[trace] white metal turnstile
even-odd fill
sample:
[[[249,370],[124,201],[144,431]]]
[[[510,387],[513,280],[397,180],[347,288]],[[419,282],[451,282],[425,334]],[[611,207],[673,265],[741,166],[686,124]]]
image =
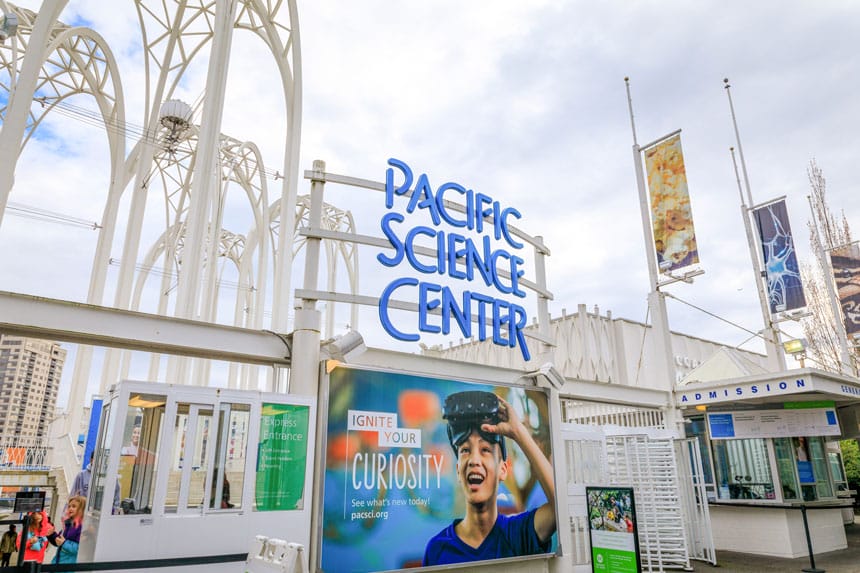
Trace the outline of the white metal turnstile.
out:
[[[585,490],[587,485],[633,486],[636,500],[642,571],[691,570],[690,559],[696,559],[715,563],[714,547],[702,474],[702,466],[695,438],[676,440],[664,430],[573,424],[563,424],[562,429],[567,480],[566,486],[572,552],[566,558],[573,572],[591,572],[591,558]]]

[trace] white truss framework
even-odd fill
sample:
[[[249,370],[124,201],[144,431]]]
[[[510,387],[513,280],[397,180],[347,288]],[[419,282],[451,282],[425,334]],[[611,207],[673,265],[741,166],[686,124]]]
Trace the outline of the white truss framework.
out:
[[[140,129],[126,123],[124,97],[115,57],[102,37],[87,27],[70,27],[58,19],[68,0],[45,0],[38,14],[0,0],[0,11],[15,13],[19,22],[16,34],[0,46],[0,91],[8,96],[0,110],[0,223],[11,191],[18,157],[48,112],[54,111],[104,128],[108,139],[111,171],[86,303],[105,305],[108,267],[117,262],[109,252],[119,223],[125,231],[112,306],[119,309],[144,310],[168,316],[287,332],[293,248],[277,248],[273,238],[291,246],[301,214],[296,212],[301,111],[301,78],[300,47],[295,0],[135,0],[145,60],[145,106]],[[283,164],[273,178],[255,145],[220,133],[232,37],[236,30],[256,36],[269,50],[279,72],[286,118]],[[190,128],[179,138],[162,124],[160,113],[163,101],[174,99],[179,86],[194,80],[187,73],[194,62],[208,59],[209,73]],[[166,376],[172,382],[208,383],[208,362],[169,357]],[[91,347],[81,346],[76,357],[70,401],[74,413],[84,401],[93,360]],[[140,260],[147,200],[155,193],[163,195],[163,230]],[[228,194],[239,187],[253,221],[249,229],[225,229],[223,215]],[[129,351],[108,350],[101,371],[102,391],[128,369]],[[230,386],[256,385],[256,366],[231,366]],[[147,282],[160,281],[157,309],[143,309],[142,293]],[[229,290],[234,298],[232,317],[219,317],[217,310]],[[79,109],[65,100],[78,94],[91,95],[96,105]],[[127,189],[130,193],[129,215],[123,226],[118,220],[119,204]],[[149,375],[161,378],[161,357],[152,355]],[[339,228],[352,216],[334,210],[331,226]],[[268,187],[271,179],[282,182],[274,202]],[[264,309],[271,304],[271,324],[264,325]],[[78,419],[71,415],[67,428],[77,428]],[[126,137],[137,142],[127,150]],[[226,270],[238,280],[225,280]],[[357,265],[352,265],[349,277],[357,273]]]

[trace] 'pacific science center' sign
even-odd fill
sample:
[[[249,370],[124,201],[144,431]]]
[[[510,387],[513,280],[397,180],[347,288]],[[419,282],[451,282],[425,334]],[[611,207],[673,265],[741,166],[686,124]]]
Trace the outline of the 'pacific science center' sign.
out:
[[[378,309],[381,323],[386,332],[397,340],[414,342],[420,340],[420,332],[447,335],[456,327],[465,338],[471,338],[475,332],[481,342],[491,336],[494,344],[512,348],[518,345],[525,360],[531,360],[523,331],[527,323],[527,311],[517,301],[527,296],[518,281],[524,274],[524,259],[516,255],[525,246],[514,238],[509,227],[511,219],[521,219],[521,214],[514,207],[504,207],[490,196],[474,191],[454,182],[445,182],[434,189],[425,173],[416,176],[405,162],[393,158],[388,161],[385,186],[385,213],[380,222],[382,232],[393,250],[393,254],[379,253],[376,260],[388,267],[398,267],[405,262],[421,275],[428,275],[426,280],[410,277],[396,278],[383,289]],[[395,299],[418,301],[417,325],[401,330],[391,322],[389,305]],[[454,281],[465,283],[461,291],[432,280],[430,276],[443,276]],[[435,259],[424,255],[419,259],[420,243],[435,245]],[[410,224],[409,218],[418,218],[415,213],[426,213],[428,224]],[[454,210],[446,201],[447,195],[464,207]],[[468,289],[470,284],[485,285],[484,293]]]

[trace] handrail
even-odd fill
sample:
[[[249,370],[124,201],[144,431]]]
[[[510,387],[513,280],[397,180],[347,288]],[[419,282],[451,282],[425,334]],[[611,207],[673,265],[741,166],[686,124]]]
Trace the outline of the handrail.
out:
[[[246,561],[248,557],[247,553],[217,555],[151,559],[141,560],[105,561],[101,562],[56,564],[41,564],[34,562],[25,562],[23,566],[0,567],[0,573],[42,572],[47,573],[69,571],[97,571],[173,567]]]
[[[811,504],[803,503],[796,504],[788,503],[734,503],[730,502],[708,501],[709,505],[725,506],[732,507],[756,507],[778,509],[795,509],[799,510],[812,509],[840,509],[853,506],[852,502],[846,500],[846,502],[840,503],[824,503],[820,504],[816,503]]]

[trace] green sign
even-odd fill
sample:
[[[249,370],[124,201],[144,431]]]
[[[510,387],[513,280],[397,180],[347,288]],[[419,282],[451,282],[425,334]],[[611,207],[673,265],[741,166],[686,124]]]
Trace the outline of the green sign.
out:
[[[589,533],[592,551],[592,571],[607,573],[639,573],[640,567],[637,521],[633,488],[617,487],[586,487],[586,498],[589,521]]]
[[[255,496],[257,511],[302,509],[307,456],[309,416],[310,406],[281,404],[262,403],[261,422],[258,450]]]
[[[784,402],[784,409],[802,409],[825,408],[835,408],[835,401],[831,400],[819,400],[815,401],[795,402]]]

